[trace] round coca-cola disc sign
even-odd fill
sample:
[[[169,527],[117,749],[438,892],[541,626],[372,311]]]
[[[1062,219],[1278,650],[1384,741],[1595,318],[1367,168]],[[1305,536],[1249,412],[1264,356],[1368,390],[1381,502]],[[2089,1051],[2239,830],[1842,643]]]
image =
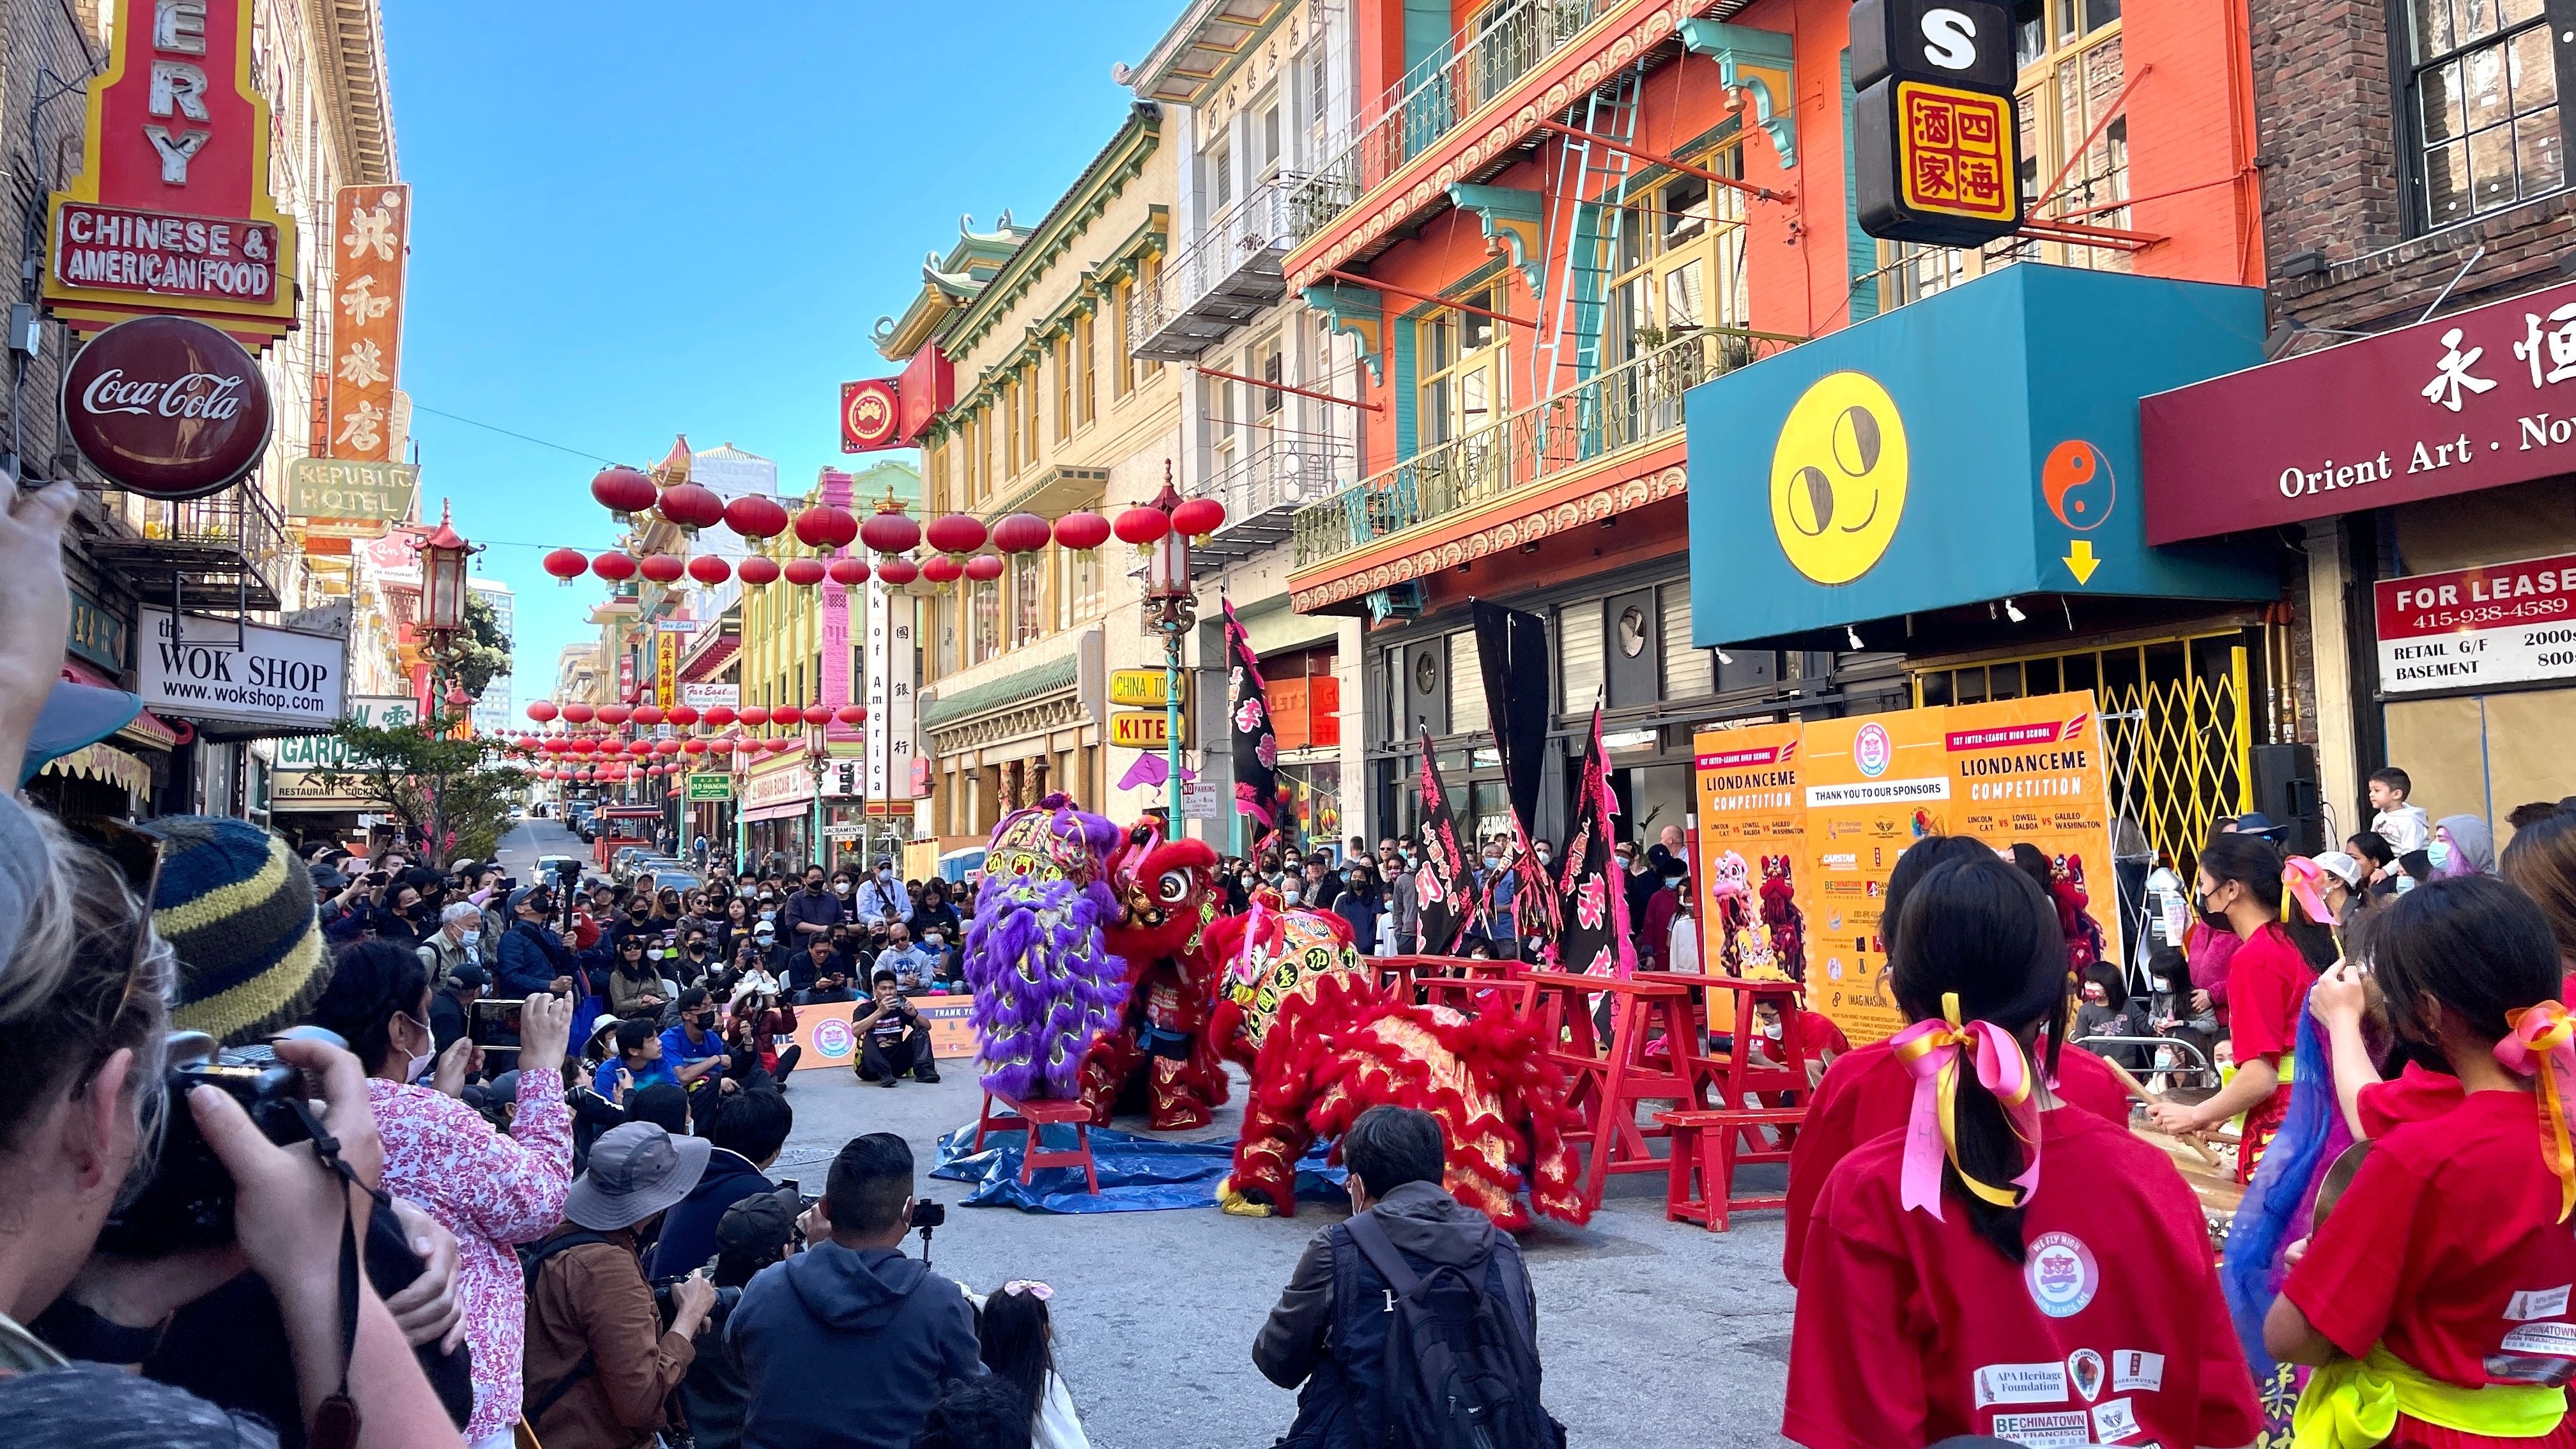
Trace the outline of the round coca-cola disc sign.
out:
[[[237,482],[257,463],[268,440],[272,408],[265,380],[255,358],[228,334],[206,323],[175,315],[126,320],[98,333],[78,354],[65,374],[61,411],[72,441],[109,481],[133,492],[170,501],[204,496]]]

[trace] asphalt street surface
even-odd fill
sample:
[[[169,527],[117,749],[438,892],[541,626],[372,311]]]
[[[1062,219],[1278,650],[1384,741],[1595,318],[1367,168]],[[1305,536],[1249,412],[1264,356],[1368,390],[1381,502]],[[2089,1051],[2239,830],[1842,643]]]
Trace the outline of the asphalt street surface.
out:
[[[1344,1216],[1340,1204],[1301,1203],[1294,1219],[1239,1219],[1212,1209],[1058,1216],[953,1206],[967,1186],[928,1178],[939,1136],[974,1118],[980,1099],[969,1062],[942,1062],[943,1081],[884,1089],[834,1067],[798,1071],[789,1086],[796,1130],[772,1173],[819,1193],[831,1156],[852,1135],[897,1131],[911,1143],[922,1173],[920,1192],[953,1205],[929,1249],[935,1269],[983,1293],[1017,1277],[1050,1283],[1058,1361],[1093,1443],[1107,1449],[1270,1445],[1294,1418],[1294,1393],[1273,1387],[1252,1365],[1249,1347],[1310,1235]],[[1662,1174],[1614,1177],[1604,1209],[1583,1229],[1545,1221],[1521,1241],[1538,1297],[1546,1402],[1576,1445],[1778,1446],[1793,1296],[1778,1274],[1783,1231],[1777,1211],[1743,1214],[1726,1234],[1664,1220]],[[531,821],[505,838],[501,854],[509,873],[528,881],[536,854],[587,854],[557,821]],[[1232,1102],[1199,1137],[1233,1140],[1245,1092],[1239,1073]],[[1743,1173],[1740,1190],[1764,1182],[1765,1169]]]

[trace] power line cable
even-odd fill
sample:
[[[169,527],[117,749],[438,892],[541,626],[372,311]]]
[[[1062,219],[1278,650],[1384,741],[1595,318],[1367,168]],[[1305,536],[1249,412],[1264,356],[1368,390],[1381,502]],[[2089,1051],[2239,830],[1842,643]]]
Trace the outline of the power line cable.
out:
[[[612,465],[617,461],[598,454],[420,404],[415,401],[412,405],[414,412],[427,413],[589,460]]]

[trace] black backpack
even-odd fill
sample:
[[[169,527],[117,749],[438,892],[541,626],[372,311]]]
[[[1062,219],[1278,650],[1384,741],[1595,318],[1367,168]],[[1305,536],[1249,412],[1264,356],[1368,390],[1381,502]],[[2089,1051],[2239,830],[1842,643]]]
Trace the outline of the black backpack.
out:
[[[1470,1271],[1444,1264],[1417,1275],[1371,1214],[1360,1213],[1345,1224],[1351,1240],[1388,1285],[1390,1318],[1379,1387],[1385,1414],[1385,1444],[1392,1449],[1563,1449],[1564,1433],[1540,1402],[1540,1368],[1535,1347],[1515,1307],[1485,1290],[1485,1261]],[[1517,1272],[1504,1273],[1506,1287],[1524,1284]]]

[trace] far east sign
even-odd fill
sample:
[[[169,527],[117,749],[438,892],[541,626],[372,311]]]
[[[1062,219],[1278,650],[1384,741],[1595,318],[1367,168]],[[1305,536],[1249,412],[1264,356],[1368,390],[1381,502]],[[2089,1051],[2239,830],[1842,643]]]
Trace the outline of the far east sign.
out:
[[[252,79],[253,0],[115,0],[108,69],[89,89],[81,172],[52,197],[43,302],[84,335],[131,316],[172,313],[198,317],[260,347],[295,326],[296,229],[273,200],[269,176],[270,110]]]
[[[2012,36],[2005,7],[1982,0],[1858,0],[1851,13],[1855,185],[1858,223],[1866,234],[1887,239],[1959,246],[1977,245],[2019,229],[2021,205]]]
[[[2576,677],[2576,554],[2380,581],[2375,585],[2380,684],[2385,694],[2481,689],[2497,685]]]

